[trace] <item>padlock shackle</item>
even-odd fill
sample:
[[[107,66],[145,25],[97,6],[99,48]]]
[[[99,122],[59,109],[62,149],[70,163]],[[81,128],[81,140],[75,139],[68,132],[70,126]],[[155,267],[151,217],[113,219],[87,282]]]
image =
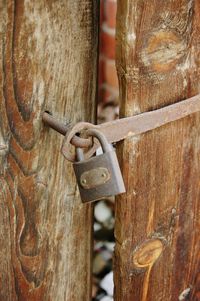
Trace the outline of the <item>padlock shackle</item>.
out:
[[[82,149],[80,148],[76,148],[76,157],[77,161],[83,161],[84,159],[84,153]]]
[[[103,133],[96,129],[91,128],[86,131],[86,135],[89,137],[90,136],[96,137],[99,141],[101,146],[104,153],[108,152],[113,151],[113,149],[112,144],[108,143],[106,136]],[[76,157],[77,161],[83,161],[84,159],[84,153],[82,148],[76,148]]]
[[[93,128],[86,130],[86,135],[88,136],[92,136],[96,137],[99,141],[104,152],[108,152],[113,150],[112,144],[108,143],[106,136],[101,132],[98,130]]]

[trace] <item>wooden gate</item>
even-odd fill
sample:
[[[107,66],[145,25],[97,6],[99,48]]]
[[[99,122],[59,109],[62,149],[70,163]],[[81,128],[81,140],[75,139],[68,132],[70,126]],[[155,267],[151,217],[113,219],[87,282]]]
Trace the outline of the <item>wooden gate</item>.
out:
[[[0,112],[0,301],[89,301],[91,297],[91,277],[92,205],[81,204],[71,164],[64,159],[60,152],[62,138],[41,123],[41,114],[46,110],[62,121],[95,121],[95,107],[98,34],[98,0],[36,0],[7,0],[0,3],[1,56],[0,73],[1,92]],[[200,119],[198,113],[118,144],[118,152],[127,191],[124,195],[117,197],[115,234],[116,240],[114,273],[115,277],[115,301],[200,301],[199,284],[199,238],[200,158]],[[118,0],[117,29],[117,66],[120,88],[120,107],[121,117],[135,115],[171,104],[200,93],[200,4],[198,0]]]
[[[200,300],[199,263],[200,247],[199,243],[200,165],[200,114],[194,114],[184,119],[167,125],[143,135],[128,139],[119,147],[119,152],[127,193],[116,200],[116,223],[115,234],[116,238],[115,261],[115,301],[169,301],[188,300],[195,301]],[[117,30],[117,66],[120,88],[120,94],[121,116],[130,116],[146,111],[150,111],[179,101],[200,93],[200,4],[199,0],[169,0],[165,1],[155,0],[144,1],[138,0],[118,0]]]
[[[40,301],[44,300],[61,301],[77,301],[90,300],[90,290],[92,210],[90,205],[81,205],[71,164],[66,161],[61,154],[62,137],[45,127],[41,121],[42,112],[48,110],[63,121],[67,118],[74,122],[81,120],[86,120],[94,122],[96,85],[98,25],[98,14],[97,1],[79,0],[61,0],[57,1],[45,0],[30,1],[20,0],[9,0],[0,2],[1,41],[0,90],[1,95],[0,108],[0,157],[1,161],[0,196],[0,301]]]

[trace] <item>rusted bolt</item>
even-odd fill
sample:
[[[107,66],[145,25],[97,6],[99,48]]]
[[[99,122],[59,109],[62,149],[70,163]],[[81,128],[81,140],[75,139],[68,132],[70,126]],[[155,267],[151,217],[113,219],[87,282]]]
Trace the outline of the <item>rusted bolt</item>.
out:
[[[71,124],[69,123],[66,125],[55,119],[50,113],[46,112],[44,112],[42,116],[42,119],[44,123],[56,131],[65,136],[67,132],[70,128]],[[71,139],[70,143],[76,147],[85,148],[87,148],[91,146],[91,142],[90,139],[86,139],[79,137],[76,135]]]

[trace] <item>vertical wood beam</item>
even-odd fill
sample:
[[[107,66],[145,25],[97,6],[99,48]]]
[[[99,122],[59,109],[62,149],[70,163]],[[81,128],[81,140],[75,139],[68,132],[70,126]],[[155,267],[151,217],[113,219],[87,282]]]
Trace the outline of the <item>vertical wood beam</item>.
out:
[[[65,160],[60,152],[62,141],[62,137],[42,124],[41,117],[43,111],[47,110],[53,113],[55,117],[76,122],[81,120],[94,121],[95,112],[98,29],[98,5],[96,0],[63,0],[59,1],[45,0],[32,1],[28,0],[10,0],[1,2],[0,21],[1,52],[0,60],[0,202],[0,301],[6,301],[51,301],[90,301],[91,259],[92,209],[91,205],[82,205],[72,169],[72,165]]]
[[[128,139],[119,145],[118,150],[127,191],[125,195],[119,196],[116,202],[116,222],[115,235],[116,239],[115,258],[115,301],[167,301],[188,300],[195,301],[199,300],[199,260],[200,248],[198,234],[199,230],[200,178],[200,116],[198,113],[140,136]],[[116,56],[120,90],[120,117],[130,116],[165,106],[187,98],[200,92],[200,2],[196,0],[151,0],[147,1],[137,0],[118,0],[117,27],[117,47]]]

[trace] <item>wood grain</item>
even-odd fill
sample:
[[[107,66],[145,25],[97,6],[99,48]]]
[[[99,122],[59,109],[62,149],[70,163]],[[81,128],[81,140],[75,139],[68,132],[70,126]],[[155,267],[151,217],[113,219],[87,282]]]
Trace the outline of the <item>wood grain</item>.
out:
[[[118,197],[116,203],[116,222],[115,235],[116,239],[115,258],[115,301],[174,301],[183,300],[198,301],[200,297],[200,276],[199,272],[200,258],[199,230],[200,210],[200,117],[198,112],[180,121],[169,124],[145,134],[127,140],[118,146],[118,151],[127,190],[126,194]],[[168,105],[198,94],[200,89],[200,2],[196,0],[170,0],[164,1],[156,0],[144,1],[118,0],[117,27],[117,66],[120,90],[121,117],[128,116],[155,109]]]
[[[41,121],[41,115],[44,110],[50,111],[62,121],[94,121],[95,115],[96,80],[98,25],[98,5],[96,0],[61,1],[45,0],[32,1],[28,0],[9,0],[0,2],[0,35],[1,39],[0,48],[0,94],[0,224],[0,301],[57,301],[86,301],[90,300],[90,288],[92,217],[92,206],[81,203],[71,163],[66,162],[60,152],[63,137],[43,125]]]

